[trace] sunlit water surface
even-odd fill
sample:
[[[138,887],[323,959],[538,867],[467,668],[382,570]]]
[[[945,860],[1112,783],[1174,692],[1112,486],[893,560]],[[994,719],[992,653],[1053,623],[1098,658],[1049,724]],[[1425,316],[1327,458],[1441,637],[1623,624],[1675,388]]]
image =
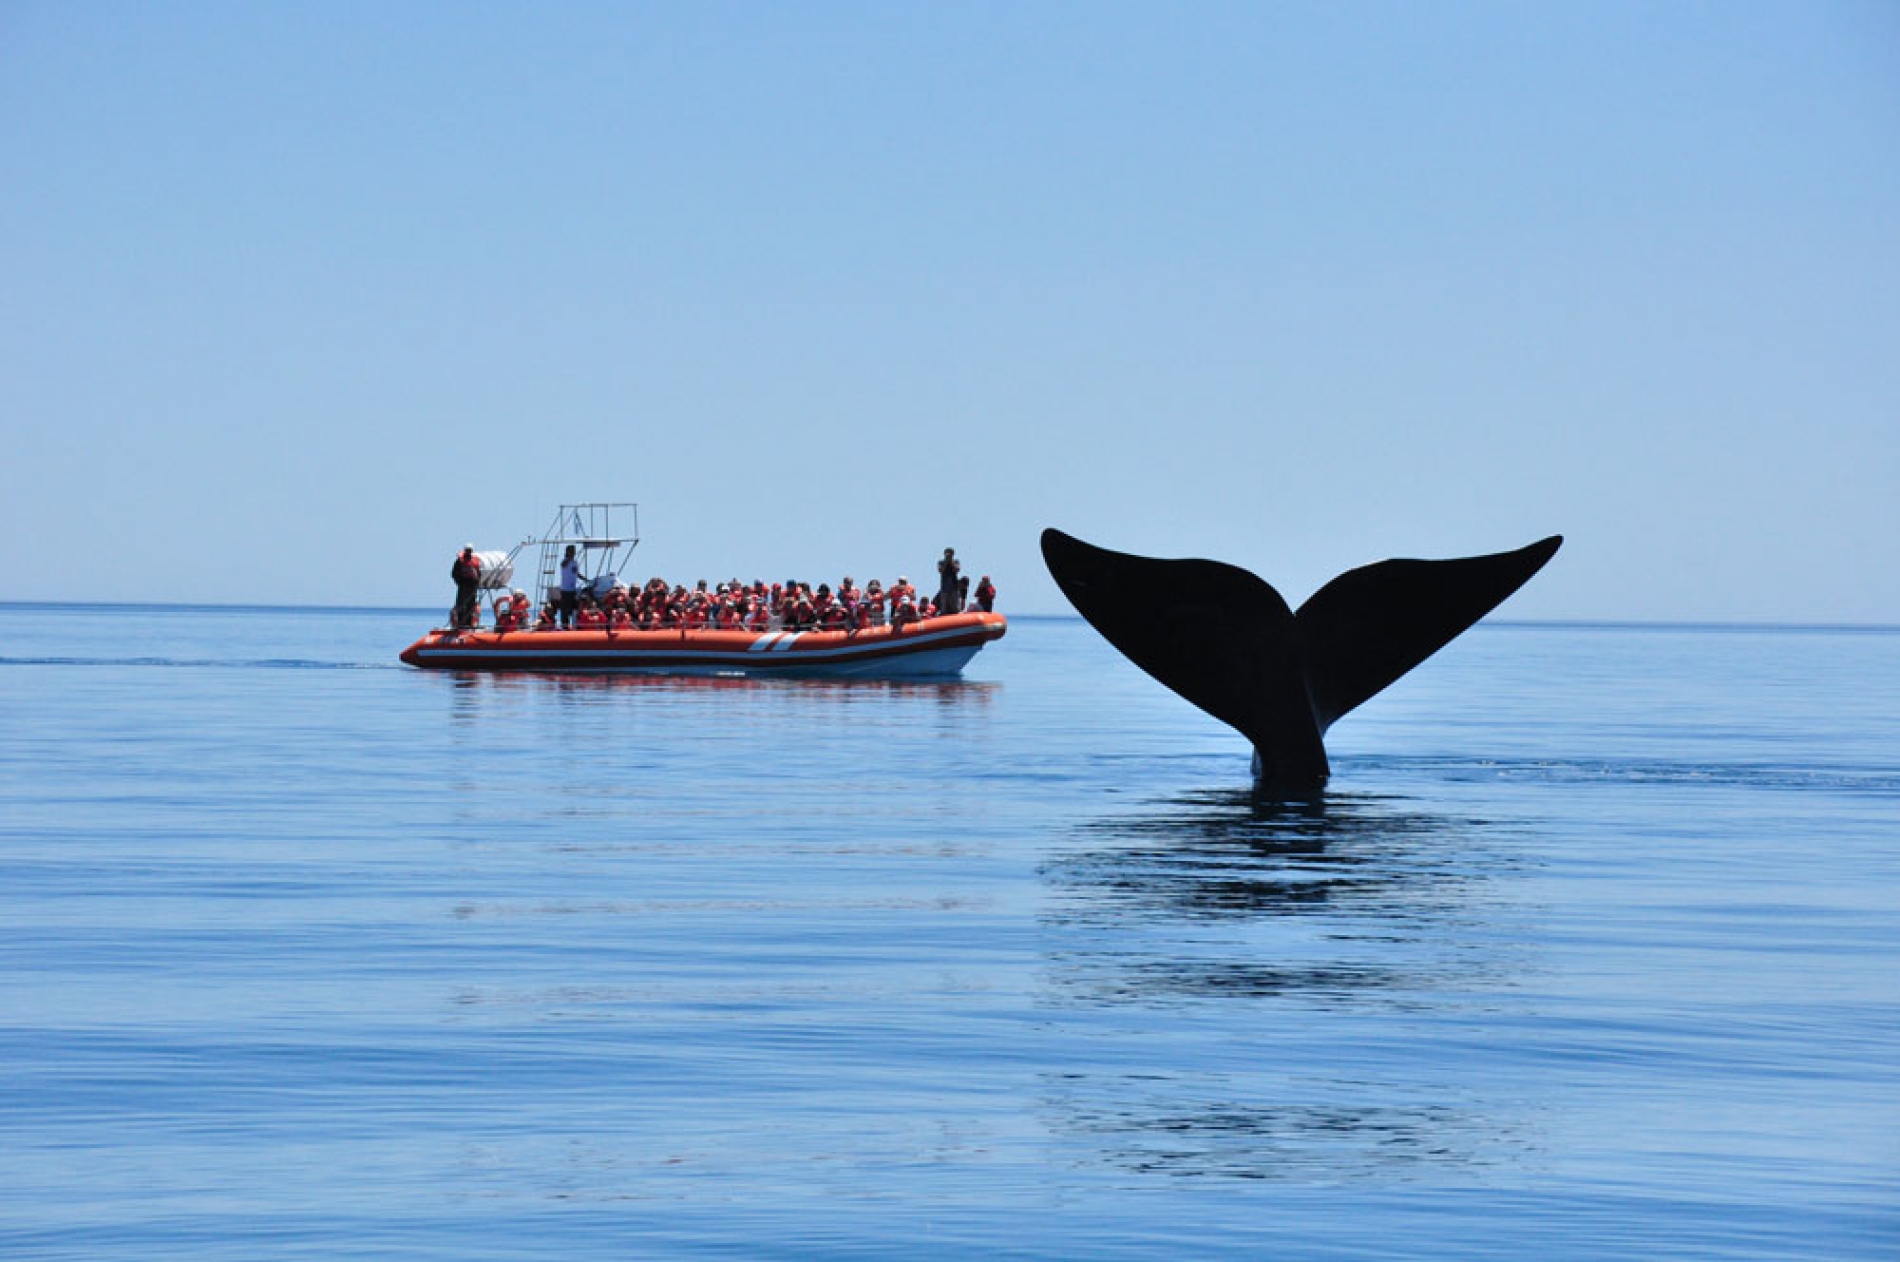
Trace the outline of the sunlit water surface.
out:
[[[1077,621],[1021,619],[954,684],[459,676],[404,669],[394,656],[430,619],[415,613],[0,606],[0,1255],[11,1257],[1121,1257],[1872,1258],[1900,1256],[1900,633],[1482,625],[1333,730],[1333,789],[1312,804],[1253,802],[1241,739],[1147,680]]]

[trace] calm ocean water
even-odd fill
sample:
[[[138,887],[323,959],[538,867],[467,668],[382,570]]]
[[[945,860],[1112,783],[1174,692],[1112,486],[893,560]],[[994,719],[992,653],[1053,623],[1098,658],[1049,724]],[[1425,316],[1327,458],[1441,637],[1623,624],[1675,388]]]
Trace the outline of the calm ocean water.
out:
[[[21,1258],[1018,1257],[1888,1258],[1900,1255],[1900,632],[1481,625],[1333,730],[1333,790],[1306,807],[1254,805],[1243,741],[1141,676],[1078,621],[1022,619],[954,685],[459,676],[410,671],[394,660],[430,613],[0,606],[0,1257]]]

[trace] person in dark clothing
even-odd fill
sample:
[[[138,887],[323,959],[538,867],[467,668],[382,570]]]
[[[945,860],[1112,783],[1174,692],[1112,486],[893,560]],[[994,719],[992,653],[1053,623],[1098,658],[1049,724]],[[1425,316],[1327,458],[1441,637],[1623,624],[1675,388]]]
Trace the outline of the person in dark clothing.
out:
[[[986,613],[992,612],[996,594],[996,590],[989,575],[983,575],[975,591],[976,606],[979,610]]]
[[[953,548],[946,547],[938,566],[940,577],[940,586],[935,602],[941,614],[955,614],[961,610],[961,590],[959,584],[960,562],[956,559]]]
[[[457,588],[456,602],[451,617],[451,626],[459,628],[473,627],[479,620],[480,560],[475,554],[472,544],[466,544],[451,566],[451,576]]]

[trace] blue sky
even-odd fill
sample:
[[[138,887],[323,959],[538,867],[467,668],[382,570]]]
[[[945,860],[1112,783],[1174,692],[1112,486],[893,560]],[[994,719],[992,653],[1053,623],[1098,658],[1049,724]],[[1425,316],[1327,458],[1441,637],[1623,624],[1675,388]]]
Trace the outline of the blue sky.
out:
[[[1296,603],[1337,571],[1392,555],[1468,555],[1564,532],[1567,548],[1503,611],[1511,617],[1900,623],[1900,7],[1888,3],[1464,4],[13,4],[0,6],[0,495],[9,597],[445,605],[449,554],[465,539],[502,547],[542,527],[563,500],[637,499],[645,537],[637,569],[676,578],[918,574],[950,543],[1022,613],[1065,610],[1035,551],[1045,524],[1127,551],[1216,557],[1254,568]]]

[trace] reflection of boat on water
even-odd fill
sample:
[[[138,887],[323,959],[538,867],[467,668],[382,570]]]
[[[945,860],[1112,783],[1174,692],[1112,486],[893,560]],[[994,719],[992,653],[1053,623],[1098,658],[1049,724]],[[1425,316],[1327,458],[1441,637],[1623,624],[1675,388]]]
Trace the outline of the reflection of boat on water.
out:
[[[838,631],[736,631],[705,628],[532,630],[436,629],[415,642],[400,655],[409,665],[460,670],[645,671],[808,675],[891,678],[958,675],[982,646],[1006,634],[1006,618],[995,613],[968,613],[928,619],[901,627],[884,626]]]
[[[801,698],[844,705],[875,702],[894,697],[934,700],[954,707],[990,705],[1002,687],[997,681],[942,677],[841,676],[797,673],[781,675],[741,674],[734,672],[652,671],[529,671],[453,672],[457,687],[495,693],[532,693],[574,696],[648,693],[675,698],[716,693],[770,697],[776,700]]]
[[[627,672],[877,679],[939,679],[957,676],[982,647],[1006,634],[1007,620],[994,612],[965,612],[910,621],[846,627],[787,627],[778,623],[750,628],[684,625],[553,628],[548,626],[441,627],[430,631],[402,652],[400,659],[411,666],[464,671]],[[524,540],[507,552],[482,552],[480,589],[507,594],[518,556],[530,546],[538,550],[538,594],[551,605],[560,601],[559,573],[563,557],[573,554],[587,573],[584,590],[603,599],[619,587],[618,578],[639,543],[637,505],[592,503],[562,506],[546,533]]]

